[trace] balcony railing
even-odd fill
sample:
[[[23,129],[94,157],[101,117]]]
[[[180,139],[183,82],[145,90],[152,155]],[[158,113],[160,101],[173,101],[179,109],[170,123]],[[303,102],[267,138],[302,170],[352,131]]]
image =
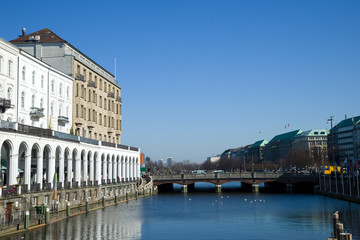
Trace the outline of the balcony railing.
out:
[[[85,82],[86,81],[84,75],[80,74],[76,74],[75,79],[77,80],[81,80],[79,81]]]
[[[0,98],[0,109],[3,111],[1,112],[5,112],[7,109],[11,108],[11,100],[8,100],[4,98]]]
[[[96,88],[97,86],[95,81],[90,81],[88,84],[89,88],[90,87]]]
[[[51,129],[47,129],[39,128],[27,125],[19,124],[18,125],[18,129],[16,129],[20,132],[31,134],[34,134],[38,136],[43,136],[52,137],[52,131]]]
[[[115,97],[114,93],[110,92],[109,94],[108,92],[108,97],[115,98]]]
[[[16,123],[7,121],[1,120],[0,120],[0,128],[11,129],[15,130],[15,124]]]
[[[122,101],[121,97],[117,97],[116,100],[118,102],[122,103]]]
[[[44,112],[43,114],[44,108],[31,107],[30,110],[30,117],[36,118],[40,118],[44,117]]]
[[[69,118],[64,116],[58,116],[58,123],[61,125],[65,125],[63,124],[69,123]]]

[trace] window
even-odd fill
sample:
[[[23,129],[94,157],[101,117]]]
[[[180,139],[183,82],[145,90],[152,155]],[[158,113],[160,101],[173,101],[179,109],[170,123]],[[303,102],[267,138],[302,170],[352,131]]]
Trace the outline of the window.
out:
[[[66,109],[66,117],[69,117],[69,111],[70,111],[68,106]]]
[[[53,115],[54,115],[54,104],[52,101],[50,109],[50,114]]]
[[[8,62],[8,76],[11,77],[12,75],[12,69],[13,65],[12,67],[13,63],[10,59]]]
[[[12,99],[12,89],[10,88],[9,87],[7,93],[8,97],[7,95],[9,101],[10,100]]]
[[[23,91],[21,94],[21,108],[24,108],[25,98],[25,94]]]
[[[70,89],[68,85],[66,92],[66,96],[68,100],[69,99],[69,95]]]
[[[32,84],[35,85],[35,71],[33,71],[32,74]]]
[[[23,66],[22,71],[22,80],[25,81],[26,77],[26,68],[27,67]]]
[[[59,116],[62,116],[62,104],[60,104],[59,109]]]
[[[35,95],[32,95],[32,98],[31,107],[35,107]]]
[[[44,88],[44,76],[42,74],[41,79],[41,88]]]
[[[62,83],[60,83],[59,88],[59,94],[61,97],[62,93]]]
[[[55,82],[56,81],[52,80],[51,85],[51,92],[54,93],[54,88]]]
[[[41,98],[40,101],[40,108],[43,109],[43,98]]]

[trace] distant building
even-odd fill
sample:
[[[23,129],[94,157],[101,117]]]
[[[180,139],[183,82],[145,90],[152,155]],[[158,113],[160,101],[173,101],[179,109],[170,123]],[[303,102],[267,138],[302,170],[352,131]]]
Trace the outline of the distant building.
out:
[[[256,162],[262,162],[264,159],[264,155],[263,151],[265,146],[267,145],[268,141],[266,140],[260,140],[252,144],[248,150],[248,156]]]
[[[329,131],[330,130],[320,129],[315,129],[317,130],[312,130],[304,131],[299,134],[295,136],[293,144],[293,150],[299,150],[308,153],[311,160],[320,163],[325,163],[328,157],[327,142]]]
[[[172,157],[168,157],[167,160],[167,166],[170,167],[172,166]]]
[[[163,159],[159,159],[158,162],[159,165],[162,166],[164,165],[164,163]]]
[[[265,160],[274,162],[283,158],[289,154],[291,152],[293,143],[295,138],[298,134],[302,133],[302,130],[297,130],[289,132],[283,134],[277,135],[264,147],[264,158]]]
[[[210,161],[212,163],[218,162],[220,160],[220,156],[211,156],[207,158],[207,161]]]
[[[334,145],[334,152],[335,160],[338,164],[342,164],[347,158],[347,161],[358,161],[360,158],[360,116],[356,116],[356,117],[344,119],[331,129],[328,138],[328,154],[332,164],[334,161],[332,157],[332,148]]]

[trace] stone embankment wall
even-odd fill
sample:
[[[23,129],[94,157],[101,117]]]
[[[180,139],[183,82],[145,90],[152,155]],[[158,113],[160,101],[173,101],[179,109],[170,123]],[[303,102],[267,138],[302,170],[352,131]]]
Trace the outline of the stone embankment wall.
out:
[[[62,189],[55,191],[44,191],[27,193],[12,197],[0,198],[0,236],[14,233],[25,230],[25,221],[28,210],[29,228],[36,226],[61,220],[65,218],[119,203],[154,194],[158,191],[153,185],[151,178],[144,179],[142,178],[137,182],[120,183],[89,187],[66,189]]]

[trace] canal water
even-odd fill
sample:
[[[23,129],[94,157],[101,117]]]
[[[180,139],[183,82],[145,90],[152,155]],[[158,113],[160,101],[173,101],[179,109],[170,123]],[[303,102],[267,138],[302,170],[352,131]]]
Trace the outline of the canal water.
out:
[[[59,240],[82,239],[154,239],[158,240],[181,239],[215,239],[246,239],[253,240],[286,239],[298,240],[309,239],[324,240],[331,236],[332,228],[332,215],[335,210],[339,212],[340,220],[344,225],[346,231],[353,233],[353,239],[360,239],[360,205],[318,195],[312,194],[278,194],[262,193],[258,194],[234,192],[224,192],[220,194],[205,192],[184,194],[178,193],[165,193],[132,201],[81,215],[20,235],[15,235],[6,239],[55,239]]]

